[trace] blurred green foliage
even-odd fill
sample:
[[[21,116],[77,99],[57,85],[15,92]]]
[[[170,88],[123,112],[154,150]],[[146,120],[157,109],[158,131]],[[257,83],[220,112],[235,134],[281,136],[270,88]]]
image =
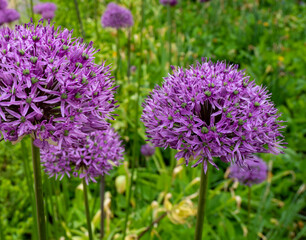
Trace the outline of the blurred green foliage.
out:
[[[227,165],[221,162],[220,171],[210,168],[208,202],[204,233],[206,239],[306,239],[305,219],[306,133],[306,66],[305,62],[306,50],[306,6],[296,1],[256,0],[213,0],[207,3],[196,3],[187,0],[181,1],[172,11],[171,65],[187,67],[206,56],[214,61],[223,60],[240,65],[258,83],[267,87],[287,126],[284,133],[288,144],[284,154],[279,156],[267,155],[260,156],[268,163],[270,171],[268,181],[252,187],[251,220],[247,225],[247,187],[239,185],[226,177]],[[100,22],[100,18],[109,0],[92,1],[78,0],[80,10],[85,32],[85,42],[93,41],[95,47],[102,50],[96,55],[97,63],[104,61],[112,65],[114,70],[118,69],[116,84],[120,85],[117,96],[120,106],[115,113],[119,115],[112,124],[119,131],[126,146],[126,163],[132,162],[132,147],[135,134],[140,135],[136,144],[137,152],[145,141],[145,129],[141,123],[135,133],[136,109],[156,84],[160,84],[170,70],[167,44],[168,39],[167,8],[159,4],[159,1],[139,0],[120,0],[121,4],[131,9],[134,17],[135,24],[131,31],[131,65],[136,66],[136,71],[132,72],[131,79],[127,78],[128,58],[128,30],[102,29]],[[171,154],[169,150],[157,149],[155,154],[150,160],[141,156],[137,164],[128,229],[127,239],[133,239],[166,210],[169,214],[147,232],[141,239],[193,239],[195,220],[196,195],[199,185],[200,168],[194,169],[187,167],[174,167],[171,163]],[[4,239],[36,239],[34,228],[32,172],[29,139],[25,138],[22,144],[1,143],[0,154],[0,235]],[[81,180],[64,178],[61,182],[44,176],[44,188],[47,223],[48,239],[87,239],[86,227]],[[116,192],[115,181],[117,176],[129,177],[131,173],[126,164],[112,172],[106,179],[107,202],[106,239],[121,239],[124,222],[128,185],[123,193]],[[52,0],[57,6],[55,25],[74,30],[74,37],[81,37],[80,27],[73,0]],[[92,221],[97,239],[99,235],[99,185],[91,183],[89,187]],[[119,33],[121,64],[117,66],[116,38]],[[29,22],[27,9],[22,15],[21,22]],[[144,2],[145,16],[142,30],[141,6]],[[137,83],[140,79],[140,102],[137,104]]]

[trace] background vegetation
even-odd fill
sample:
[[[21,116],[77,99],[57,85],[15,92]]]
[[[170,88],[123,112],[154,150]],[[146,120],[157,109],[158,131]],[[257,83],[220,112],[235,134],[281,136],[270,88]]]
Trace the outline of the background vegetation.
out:
[[[285,135],[288,148],[283,155],[261,155],[269,167],[269,175],[267,181],[252,188],[251,221],[247,224],[247,188],[226,177],[228,165],[219,161],[220,171],[210,168],[208,202],[204,233],[206,239],[306,239],[305,214],[305,207],[306,145],[306,80],[305,76],[306,36],[306,6],[303,1],[265,0],[213,0],[206,3],[197,3],[186,0],[181,0],[178,5],[172,8],[171,65],[187,67],[204,57],[238,64],[259,84],[265,85],[272,94],[272,98],[286,123]],[[169,27],[167,16],[167,8],[157,1],[141,0],[120,0],[120,4],[130,8],[134,17],[135,24],[131,30],[131,62],[136,68],[128,79],[128,30],[103,29],[99,20],[109,1],[92,1],[78,0],[81,17],[84,29],[86,42],[93,41],[95,47],[102,50],[96,55],[98,63],[105,60],[117,72],[116,84],[120,85],[117,96],[120,106],[117,110],[118,117],[112,124],[120,132],[126,148],[125,163],[106,177],[106,198],[107,204],[106,215],[106,239],[121,239],[126,211],[127,192],[130,186],[131,162],[136,161],[136,172],[133,185],[127,239],[133,239],[166,210],[168,214],[144,235],[141,239],[193,239],[196,210],[196,196],[199,186],[200,168],[177,166],[173,158],[173,152],[157,148],[154,156],[147,158],[140,156],[140,148],[145,142],[145,128],[140,122],[136,132],[137,104],[141,113],[141,103],[156,84],[160,84],[170,70],[167,44]],[[1,142],[0,155],[0,236],[4,239],[36,239],[32,209],[33,200],[32,171],[29,139],[25,139],[22,143],[15,144]],[[81,180],[65,178],[60,182],[43,175],[47,218],[48,239],[87,239],[87,234]],[[74,37],[82,36],[73,0],[52,0],[57,6],[55,25],[74,30]],[[91,183],[89,187],[92,222],[97,239],[99,231],[99,185]],[[16,7],[22,16],[20,23],[29,21],[29,0],[25,1],[11,1],[11,6]],[[120,66],[116,65],[117,59],[116,42],[118,38],[120,43]],[[140,83],[140,98],[138,103],[137,91],[138,79]],[[144,19],[141,13],[141,5],[144,4]],[[133,155],[133,145],[136,138],[136,150]],[[36,15],[36,20],[41,17]]]

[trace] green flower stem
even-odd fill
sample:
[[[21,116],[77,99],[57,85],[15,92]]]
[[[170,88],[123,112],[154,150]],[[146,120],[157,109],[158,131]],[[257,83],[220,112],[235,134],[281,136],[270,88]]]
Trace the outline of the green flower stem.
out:
[[[38,232],[39,240],[45,240],[46,238],[46,228],[45,221],[44,208],[43,197],[42,180],[41,176],[40,155],[40,150],[33,143],[34,139],[32,139],[32,158],[33,162],[34,182],[35,196],[36,206],[37,220]]]
[[[75,7],[78,20],[82,36],[82,37],[84,40],[85,42],[86,37],[85,39],[85,34],[82,21],[78,5],[78,1],[76,0],[74,0],[74,3]]]
[[[251,206],[251,193],[252,191],[251,186],[248,186],[248,226],[250,224],[250,220]]]
[[[167,11],[168,25],[169,29],[168,30],[168,40],[169,56],[169,68],[171,65],[171,40],[172,24],[171,8],[171,7],[168,3],[167,7]]]
[[[131,50],[130,52],[131,48],[131,31],[132,31],[129,27],[128,31],[128,35],[127,52],[128,61],[127,72],[128,82],[130,82],[130,75],[131,59]]]
[[[197,219],[195,233],[195,240],[202,240],[203,226],[204,225],[205,209],[207,197],[206,197],[208,178],[208,167],[205,175],[203,167],[204,167],[204,160],[202,164],[201,175],[200,186],[198,204]]]
[[[95,6],[94,13],[95,25],[95,29],[97,37],[97,39],[98,41],[100,36],[99,35],[98,21],[99,17],[98,19],[98,13],[99,1],[97,0],[95,0],[94,5]]]
[[[23,156],[22,160],[23,158],[24,171],[27,185],[30,198],[31,202],[32,211],[33,217],[33,227],[32,225],[33,230],[32,239],[35,240],[37,239],[37,218],[35,204],[34,193],[33,188],[33,184],[32,186],[33,181],[30,170],[28,159],[29,159],[28,150],[27,146],[26,141],[28,141],[28,138],[21,140],[21,149]]]
[[[133,155],[131,161],[132,167],[132,171],[128,193],[127,201],[126,206],[126,213],[123,231],[123,240],[125,239],[129,214],[130,213],[129,208],[132,193],[133,187],[132,189],[135,170],[135,165],[139,158],[138,141],[138,130],[139,120],[138,122],[139,116],[139,111],[140,89],[140,84],[142,72],[142,63],[143,59],[142,59],[143,31],[145,19],[145,13],[144,15],[145,7],[145,0],[142,0],[141,14],[142,18],[141,24],[140,39],[140,58],[139,56],[140,61],[138,69],[137,88],[137,97],[136,104],[135,109],[136,107],[135,125],[135,129],[134,134],[135,132],[133,147]]]
[[[121,58],[120,53],[120,29],[117,29],[116,47],[117,59],[117,65],[115,73],[116,80],[117,79],[119,78],[119,70]]]
[[[100,239],[102,240],[104,236],[104,223],[105,217],[104,208],[104,204],[105,188],[105,177],[106,176],[102,175],[100,181],[100,202],[101,200],[100,204],[101,212],[100,233],[101,237]]]
[[[33,5],[33,0],[30,0],[30,4],[31,14],[32,21],[35,22],[34,14]]]
[[[83,186],[84,197],[85,209],[87,224],[88,232],[89,236],[89,240],[93,240],[92,230],[91,226],[91,222],[89,208],[88,198],[87,185],[85,180],[85,176],[82,180]]]

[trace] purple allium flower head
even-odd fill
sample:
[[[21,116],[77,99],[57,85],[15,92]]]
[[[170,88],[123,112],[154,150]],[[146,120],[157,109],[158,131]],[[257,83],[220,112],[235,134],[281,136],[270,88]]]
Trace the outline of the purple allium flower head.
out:
[[[142,155],[146,156],[150,156],[154,155],[155,151],[155,149],[152,145],[148,144],[143,145],[141,147],[141,151]]]
[[[3,10],[7,8],[8,4],[7,0],[0,0],[0,10]]]
[[[20,17],[19,11],[18,13],[15,9],[5,9],[4,12],[6,20],[7,24],[8,23],[18,20]]]
[[[256,156],[252,156],[252,158],[245,159],[244,164],[246,166],[240,166],[236,164],[235,164],[230,167],[230,173],[229,177],[238,179],[239,182],[243,184],[248,186],[252,186],[254,184],[258,184],[266,180],[268,171],[267,165],[266,164],[263,160]]]
[[[47,19],[53,19],[55,15],[55,12],[53,11],[45,11],[41,13],[43,14],[42,15],[43,19],[49,20]]]
[[[137,69],[138,68],[134,65],[133,64],[130,68],[130,71],[133,73],[135,73]]]
[[[79,137],[77,142],[73,144],[62,145],[62,147],[55,146],[51,146],[46,150],[42,150],[41,155],[42,162],[44,169],[48,174],[51,177],[55,175],[56,179],[59,175],[61,180],[66,173],[69,178],[71,174],[75,177],[85,178],[86,182],[92,181],[97,182],[94,178],[108,173],[114,166],[118,166],[123,158],[123,150],[122,143],[119,138],[119,135],[110,127],[106,130],[93,132],[86,136]]]
[[[160,0],[160,3],[163,5],[168,5],[173,6],[177,5],[178,1],[176,0]]]
[[[52,11],[54,12],[57,8],[55,4],[53,3],[48,2],[44,3],[40,3],[34,6],[34,12],[37,13],[41,14],[46,11]]]
[[[111,112],[117,107],[113,97],[115,88],[110,73],[110,69],[104,62],[101,66],[94,63],[94,55],[97,51],[92,46],[92,42],[88,45],[82,43],[82,39],[72,39],[72,31],[55,27],[49,24],[44,26],[41,20],[38,25],[29,24],[17,25],[14,30],[7,28],[0,29],[0,77],[1,81],[0,92],[0,129],[5,140],[14,141],[30,133],[34,139],[45,140],[61,143],[72,142],[74,136],[78,134],[75,125],[88,131],[93,129],[104,130],[107,124],[103,121],[107,118],[113,119]]]
[[[4,10],[0,10],[0,26],[5,23],[6,23],[6,18],[5,11]]]
[[[207,161],[217,168],[212,157],[218,157],[225,162],[236,162],[240,165],[250,154],[261,152],[280,154],[283,142],[283,137],[279,130],[285,127],[280,125],[277,110],[269,99],[270,95],[265,88],[258,86],[245,75],[244,71],[239,71],[237,65],[228,65],[223,62],[214,63],[203,58],[203,62],[184,70],[183,68],[173,69],[174,73],[166,77],[162,87],[157,86],[144,103],[142,120],[147,129],[147,136],[154,146],[165,148],[169,147],[180,151],[176,155],[176,159],[185,158],[187,166],[191,158],[196,161],[195,166],[204,161],[204,169],[206,173]]]
[[[130,10],[120,6],[114,3],[109,3],[107,6],[106,10],[102,16],[101,18],[101,22],[103,27],[120,28],[124,28],[133,26],[134,23],[132,14],[131,14]]]
[[[199,2],[209,2],[211,0],[202,0]]]

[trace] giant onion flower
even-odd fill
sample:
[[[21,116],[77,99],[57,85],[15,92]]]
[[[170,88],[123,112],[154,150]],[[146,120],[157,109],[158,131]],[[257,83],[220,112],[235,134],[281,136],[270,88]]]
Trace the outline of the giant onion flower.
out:
[[[0,0],[0,10],[3,10],[7,8],[8,4],[7,0]]]
[[[101,130],[106,128],[105,118],[112,118],[111,112],[116,106],[113,97],[114,91],[113,82],[110,75],[110,68],[103,63],[99,65],[94,63],[94,55],[97,51],[92,46],[92,42],[88,45],[82,43],[82,39],[72,38],[72,31],[55,27],[49,24],[44,27],[42,20],[37,26],[32,23],[16,26],[14,30],[7,28],[1,28],[0,33],[0,128],[5,140],[15,141],[30,133],[33,138],[43,141],[48,140],[55,142],[71,142],[70,135],[75,131],[76,125],[86,133],[96,129]],[[38,145],[45,144],[35,141]]]
[[[210,61],[204,60],[202,62],[185,70],[181,68],[173,69],[174,73],[166,77],[162,86],[157,86],[145,101],[142,120],[147,129],[147,136],[155,147],[159,147],[177,149],[176,159],[184,158],[187,166],[191,160],[195,160],[193,167],[203,162],[205,173],[207,169],[207,162],[218,168],[212,157],[218,157],[225,162],[234,162],[240,164],[253,153],[261,152],[279,154],[282,147],[283,137],[280,131],[284,127],[280,125],[279,114],[270,99],[270,95],[265,88],[257,85],[243,71],[239,71],[237,65],[229,65],[223,62],[214,63]]]
[[[245,165],[244,167],[238,166],[240,165],[235,164],[230,167],[230,173],[229,177],[237,179],[239,182],[243,184],[248,186],[252,186],[254,184],[258,184],[266,180],[268,171],[267,165],[266,164],[263,160],[256,156],[252,156],[244,161]]]
[[[34,12],[42,15],[43,19],[50,19],[54,18],[55,13],[56,9],[57,8],[55,4],[50,2],[46,2],[44,3],[40,3],[34,6]]]
[[[168,5],[173,6],[177,5],[178,1],[176,0],[160,0],[160,3],[163,5]]]
[[[71,176],[71,173],[74,177],[85,178],[86,182],[92,181],[96,182],[95,177],[107,174],[114,166],[118,166],[123,158],[123,150],[122,143],[119,138],[119,136],[111,127],[104,131],[98,131],[90,133],[89,135],[77,136],[77,141],[72,144],[64,144],[60,147],[56,146],[51,146],[41,151],[42,161],[44,168],[48,175],[62,178],[64,175]]]
[[[119,28],[125,28],[133,26],[134,23],[132,14],[131,14],[130,10],[120,6],[114,3],[109,3],[107,6],[106,10],[102,16],[101,18],[101,22],[103,27],[109,27],[118,29]]]

